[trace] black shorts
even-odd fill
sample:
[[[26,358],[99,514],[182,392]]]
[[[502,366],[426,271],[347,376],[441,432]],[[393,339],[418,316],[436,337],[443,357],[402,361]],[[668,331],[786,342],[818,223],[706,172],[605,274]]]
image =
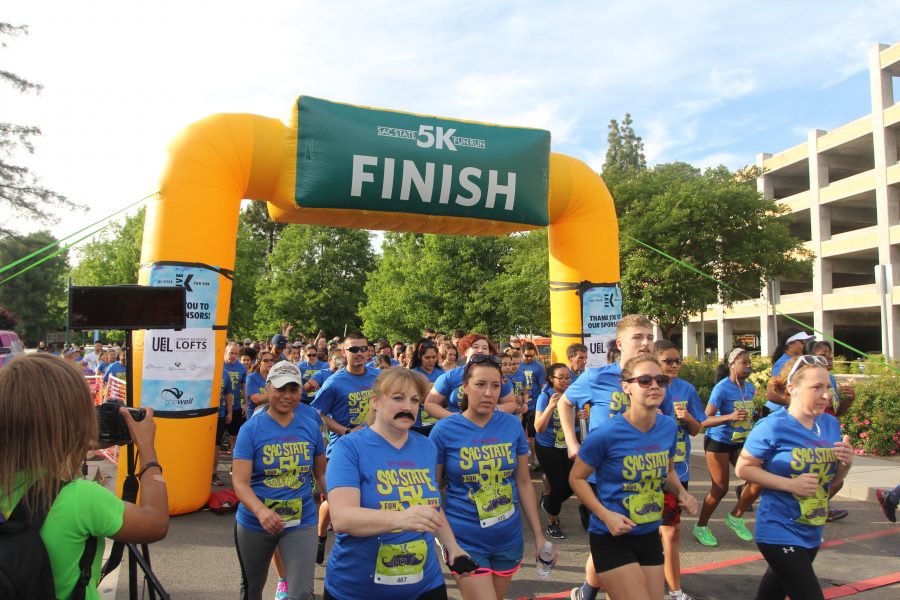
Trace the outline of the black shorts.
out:
[[[598,535],[593,533],[589,533],[591,556],[595,569],[598,574],[629,564],[636,563],[642,566],[660,566],[664,564],[664,558],[661,540],[657,529],[645,534],[616,536],[609,534]]]
[[[725,443],[713,439],[708,436],[704,436],[704,450],[708,452],[730,454],[728,455],[734,454],[739,455],[743,447],[743,443],[735,444]]]
[[[245,422],[243,410],[241,407],[235,407],[232,414],[232,419],[231,423],[227,425],[227,429],[231,436],[236,436],[244,422]]]
[[[226,417],[221,415],[217,418],[216,439],[216,444],[222,444],[223,435],[226,429]]]
[[[536,410],[529,410],[523,414],[522,419],[523,429],[525,430],[527,438],[534,438],[536,434],[535,425],[534,427]]]

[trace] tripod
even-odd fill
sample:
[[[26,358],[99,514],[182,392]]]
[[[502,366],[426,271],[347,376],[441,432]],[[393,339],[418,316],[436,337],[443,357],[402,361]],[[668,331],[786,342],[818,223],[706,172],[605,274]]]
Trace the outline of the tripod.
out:
[[[128,548],[129,568],[129,600],[138,600],[138,566],[143,572],[151,600],[156,600],[158,593],[161,600],[170,600],[170,597],[152,570],[148,545],[144,544],[138,545],[133,543],[114,542],[107,562],[104,566],[101,575],[101,579],[107,575],[119,565],[125,548]],[[129,442],[126,447],[127,467],[127,473],[123,486],[122,499],[127,502],[136,503],[139,486],[139,481],[135,473],[136,463],[136,455],[133,442]],[[133,408],[133,384],[132,367],[133,363],[132,350],[132,330],[126,330],[126,405]]]

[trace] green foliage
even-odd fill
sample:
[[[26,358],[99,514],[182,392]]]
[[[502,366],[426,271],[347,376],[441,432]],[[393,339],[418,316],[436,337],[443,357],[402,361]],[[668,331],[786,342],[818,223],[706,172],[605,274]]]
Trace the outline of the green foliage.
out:
[[[549,267],[547,230],[542,228],[525,234],[512,236],[510,250],[501,260],[502,272],[487,284],[488,295],[499,308],[498,313],[499,320],[495,323],[494,332],[549,334],[550,328]]]
[[[31,345],[35,344],[49,331],[57,330],[64,327],[66,311],[66,277],[68,273],[67,252],[62,252],[52,258],[0,285],[0,303],[18,317],[16,331],[26,344]],[[19,236],[0,239],[0,265],[6,265],[47,245],[55,242],[55,238],[47,231],[39,231],[25,236]]]
[[[646,170],[646,163],[642,138],[636,135],[632,126],[633,122],[629,113],[626,113],[621,125],[613,118],[608,125],[608,146],[603,167],[603,173],[605,178],[632,171]]]
[[[900,374],[884,371],[857,382],[854,387],[856,399],[842,419],[844,431],[850,438],[851,443],[858,453],[895,456],[900,450]]]
[[[241,213],[241,221],[246,227],[253,238],[262,242],[265,246],[257,249],[263,251],[264,256],[268,256],[273,252],[274,247],[287,224],[272,221],[268,214],[267,203],[259,201],[253,201],[248,204]]]
[[[360,327],[357,313],[360,303],[364,301],[363,291],[368,273],[374,268],[374,256],[367,231],[305,225],[287,225],[267,260],[268,269],[259,279],[256,286],[257,302],[254,334],[264,337],[280,331],[282,320],[295,325],[296,331],[315,331],[322,329],[331,334],[341,334],[346,324],[349,330]]]
[[[708,400],[713,387],[717,382],[715,378],[716,367],[716,363],[710,360],[702,361],[692,357],[685,357],[682,366],[679,377],[691,383],[696,388],[701,400],[705,405]]]
[[[853,373],[854,362],[850,361],[846,356],[835,356],[833,363],[833,374],[849,374]]]
[[[18,318],[9,309],[4,306],[0,305],[0,330],[13,330],[18,322]]]
[[[79,264],[71,271],[72,285],[95,286],[133,284],[137,283],[146,208],[141,207],[134,215],[126,217],[123,223],[116,223],[109,226],[91,242],[84,244],[78,248]]]
[[[254,227],[252,223],[257,216],[254,209],[257,205],[265,207],[263,202],[252,202],[248,208],[242,211],[239,218],[235,262],[235,275],[232,284],[229,324],[229,338],[240,339],[252,336],[255,329],[254,321],[258,305],[257,300],[257,285],[267,268],[267,257],[270,253],[269,246],[270,238],[266,232]],[[271,234],[280,233],[281,229]]]
[[[784,208],[760,195],[754,185],[723,167],[702,171],[684,163],[672,163],[613,177],[608,181],[620,215],[622,278],[626,313],[643,313],[660,325],[666,338],[691,315],[719,302],[728,305],[747,296],[757,297],[764,281],[783,275],[792,275],[809,268],[810,255],[801,242],[790,235]],[[634,239],[644,242],[690,264],[734,288],[737,292],[721,287],[637,243]]]
[[[491,283],[502,271],[502,261],[509,253],[513,243],[509,237],[444,236],[427,234],[386,233],[381,257],[365,288],[365,299],[360,308],[364,333],[370,337],[386,336],[390,339],[417,339],[424,327],[429,326],[445,331],[459,327],[469,331],[496,333],[504,316],[502,308],[495,303],[496,295],[491,295]]]

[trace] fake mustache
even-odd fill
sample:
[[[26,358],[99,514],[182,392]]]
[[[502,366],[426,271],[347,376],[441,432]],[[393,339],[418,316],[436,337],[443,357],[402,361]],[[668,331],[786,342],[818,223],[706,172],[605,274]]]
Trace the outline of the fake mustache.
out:
[[[415,421],[415,416],[411,413],[407,411],[401,411],[394,415],[394,420],[397,420],[403,418],[407,418],[411,420]]]

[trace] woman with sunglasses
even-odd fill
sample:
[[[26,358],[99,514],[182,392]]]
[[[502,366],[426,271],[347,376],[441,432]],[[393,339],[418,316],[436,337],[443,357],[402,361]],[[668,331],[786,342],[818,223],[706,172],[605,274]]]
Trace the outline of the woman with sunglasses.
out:
[[[445,371],[437,366],[438,354],[435,344],[429,338],[423,338],[413,347],[414,351],[411,356],[409,368],[423,375],[429,382],[429,392],[434,383]],[[425,410],[419,410],[413,430],[423,435],[428,436],[437,419],[432,418]],[[424,404],[426,394],[421,397]]]
[[[315,345],[307,345],[304,350],[305,359],[297,365],[301,372],[304,382],[310,381],[315,373],[329,367],[327,362],[318,360],[318,351]],[[306,386],[304,386],[304,394],[302,397],[302,401],[307,404],[311,403],[315,395],[315,390],[306,391]]]
[[[824,597],[812,565],[822,540],[829,500],[840,488],[853,460],[853,450],[847,437],[842,438],[839,421],[824,411],[832,401],[827,361],[821,356],[802,355],[785,364],[786,390],[791,400],[786,410],[777,411],[760,421],[748,437],[736,466],[737,475],[763,488],[757,516],[756,543],[769,567],[762,579],[756,597],[761,600],[783,599],[786,595],[795,599],[812,600]]]
[[[248,402],[247,406],[248,420],[259,406],[267,403],[267,395],[265,390],[267,377],[274,362],[274,354],[268,351],[259,352],[258,361],[252,368],[247,380],[246,387]]]
[[[442,419],[461,411],[459,404],[464,394],[462,385],[465,365],[448,371],[438,377],[429,393],[425,403],[425,409],[432,418]],[[466,365],[475,356],[481,356],[490,355],[496,358],[497,350],[487,337],[476,333],[470,333],[461,338],[458,344],[459,353],[466,358]],[[513,413],[516,409],[516,398],[513,392],[513,386],[511,381],[501,385],[501,392],[498,405],[501,411]]]
[[[705,410],[706,418],[702,424],[706,429],[704,443],[707,465],[711,481],[711,488],[705,497],[697,524],[692,528],[692,535],[703,545],[712,547],[717,546],[718,542],[708,525],[709,520],[729,488],[730,466],[736,464],[744,443],[753,425],[755,387],[747,379],[752,371],[749,352],[741,348],[735,348],[728,355],[725,361],[717,368],[717,375],[720,379],[713,389]],[[726,516],[725,523],[742,541],[753,542],[753,535],[746,526],[742,515],[758,496],[758,486],[746,485],[741,490],[736,508]]]
[[[369,427],[336,442],[327,467],[327,484],[336,539],[326,572],[324,598],[328,600],[447,599],[447,593],[434,543],[437,537],[447,554],[446,561],[452,565],[465,554],[455,539],[446,518],[442,513],[436,450],[426,438],[408,433],[420,408],[420,399],[428,391],[428,383],[422,375],[406,369],[392,368],[381,372],[375,381],[368,419]]]
[[[241,598],[252,600],[261,598],[272,558],[277,548],[282,561],[287,588],[287,598],[313,599],[317,512],[312,493],[314,477],[320,489],[324,489],[325,449],[321,418],[315,410],[300,402],[302,377],[298,368],[292,363],[283,360],[269,370],[265,390],[269,410],[252,418],[240,431],[235,445],[232,472],[234,490],[240,501],[236,518],[235,542],[242,575]]]
[[[569,475],[573,462],[568,456],[566,443],[557,408],[559,400],[572,381],[571,372],[564,363],[555,363],[547,369],[548,382],[537,398],[534,425],[536,431],[535,442],[535,451],[549,486],[549,493],[541,495],[540,506],[548,516],[547,535],[555,539],[566,539],[560,527],[559,516],[562,505],[573,493],[569,483]]]
[[[674,466],[678,426],[673,419],[659,413],[669,382],[656,359],[648,355],[637,355],[622,365],[622,387],[630,402],[629,410],[607,420],[591,430],[581,445],[570,478],[574,492],[591,513],[589,529],[591,560],[607,593],[614,599],[655,600],[664,595],[663,551],[658,529],[663,515],[664,490],[674,494],[683,508],[693,515],[697,510],[697,502],[681,485]],[[593,474],[596,482],[596,489],[587,481]]]
[[[501,391],[501,360],[492,354],[472,354],[463,370],[460,408],[462,412],[441,420],[433,428],[430,439],[437,448],[437,480],[447,477],[445,514],[460,545],[480,567],[469,577],[454,576],[464,599],[504,598],[512,577],[522,562],[524,541],[520,514],[521,510],[535,537],[535,558],[545,542],[537,512],[537,504],[528,467],[528,446],[520,421],[515,416],[496,410]]]

